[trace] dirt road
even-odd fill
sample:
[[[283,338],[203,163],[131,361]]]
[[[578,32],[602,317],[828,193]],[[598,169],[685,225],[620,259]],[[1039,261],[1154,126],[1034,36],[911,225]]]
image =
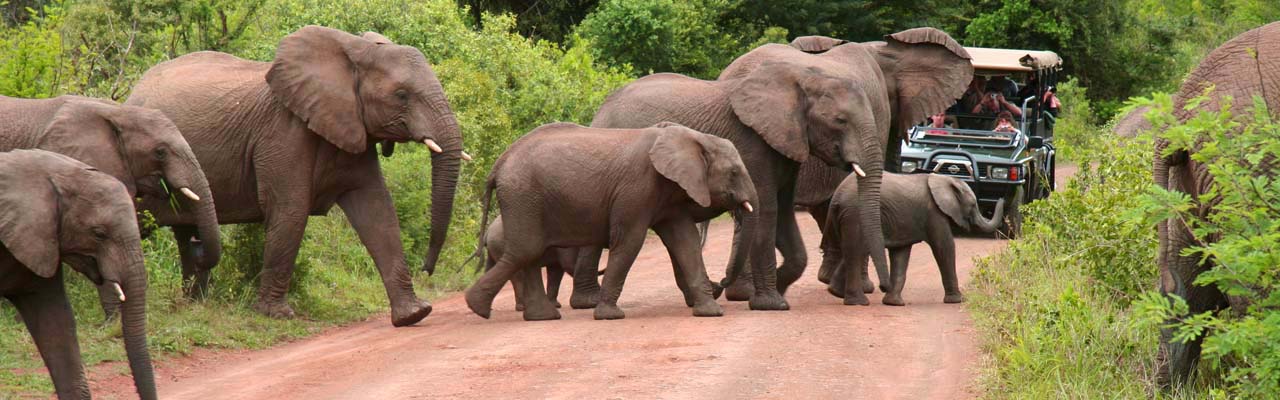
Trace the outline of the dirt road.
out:
[[[156,373],[162,399],[394,399],[417,398],[869,398],[950,399],[971,397],[977,348],[973,329],[962,305],[943,304],[940,279],[927,245],[914,247],[903,308],[880,305],[880,293],[871,296],[872,307],[845,307],[816,281],[819,231],[807,213],[798,218],[810,253],[810,268],[788,295],[791,312],[750,312],[744,302],[724,302],[724,318],[693,318],[675,288],[667,254],[655,237],[650,238],[631,273],[620,304],[627,313],[625,321],[593,321],[591,310],[567,310],[568,290],[562,290],[563,320],[526,323],[514,309],[509,287],[497,299],[493,320],[484,320],[468,311],[460,294],[439,300],[431,317],[414,327],[393,329],[382,317],[273,349],[255,352],[203,352],[189,358],[159,363]],[[705,257],[716,280],[722,275],[732,232],[731,221],[717,221],[712,227]],[[968,281],[974,257],[1003,248],[1004,240],[963,238],[957,240],[962,285]],[[105,398],[129,396],[134,388],[126,375],[95,383],[94,393]]]

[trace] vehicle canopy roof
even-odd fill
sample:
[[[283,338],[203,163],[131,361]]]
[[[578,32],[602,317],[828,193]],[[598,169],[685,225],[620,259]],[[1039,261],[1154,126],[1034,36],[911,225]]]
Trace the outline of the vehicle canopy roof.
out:
[[[1054,71],[1061,68],[1062,60],[1057,54],[1051,51],[1042,51],[972,47],[964,47],[970,56],[975,72],[1026,72],[1047,70]]]

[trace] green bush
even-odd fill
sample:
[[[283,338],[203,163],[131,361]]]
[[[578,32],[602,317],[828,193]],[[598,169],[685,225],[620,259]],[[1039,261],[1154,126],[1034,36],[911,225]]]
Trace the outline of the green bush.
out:
[[[749,50],[718,25],[721,14],[731,3],[727,0],[699,0],[687,1],[665,0],[605,0],[582,22],[577,31],[578,35],[593,41],[598,57],[612,65],[629,65],[643,74],[658,72],[678,72],[706,79],[714,79],[721,69],[741,53]]]
[[[1196,198],[1157,187],[1141,198],[1143,211],[1149,222],[1173,218],[1188,222],[1196,241],[1186,251],[1212,263],[1213,267],[1195,278],[1196,285],[1214,285],[1229,297],[1233,307],[1229,310],[1189,315],[1185,301],[1175,296],[1166,297],[1153,293],[1145,296],[1141,305],[1150,327],[1171,320],[1166,326],[1175,329],[1174,340],[1183,341],[1205,334],[1202,357],[1209,376],[1222,378],[1227,386],[1217,393],[1218,397],[1265,398],[1280,393],[1280,331],[1280,248],[1280,183],[1275,165],[1280,158],[1280,122],[1276,121],[1262,98],[1255,97],[1248,112],[1232,116],[1231,99],[1227,97],[1219,110],[1202,110],[1185,122],[1177,122],[1172,113],[1172,101],[1168,95],[1158,94],[1146,103],[1154,105],[1149,115],[1159,136],[1170,141],[1169,151],[1192,150],[1191,159],[1205,167],[1213,181],[1210,191]],[[1203,216],[1198,210],[1198,202],[1213,202],[1213,212]],[[1193,100],[1188,103],[1194,107],[1201,100]]]

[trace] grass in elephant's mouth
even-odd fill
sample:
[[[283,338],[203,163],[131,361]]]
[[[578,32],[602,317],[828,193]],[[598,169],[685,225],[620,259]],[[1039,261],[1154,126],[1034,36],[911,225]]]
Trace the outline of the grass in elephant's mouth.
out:
[[[298,260],[288,300],[300,317],[290,320],[277,320],[260,315],[250,309],[256,297],[257,277],[261,267],[262,231],[259,225],[223,226],[224,258],[214,272],[212,292],[206,300],[194,301],[183,298],[177,252],[167,231],[159,230],[143,245],[149,273],[148,308],[148,340],[153,360],[185,355],[199,348],[222,349],[259,349],[313,335],[325,329],[365,320],[389,310],[387,297],[374,264],[339,210],[328,216],[311,218]],[[33,342],[10,303],[0,300],[0,398],[41,397],[53,392],[53,387]],[[118,322],[105,323],[94,285],[77,273],[67,271],[65,280],[77,319],[79,342],[86,367],[105,362],[126,360]],[[417,270],[421,261],[409,263],[420,296],[431,300],[464,287],[474,280],[474,273],[453,268],[461,264],[474,240],[458,239],[461,243],[446,251],[433,278]],[[467,218],[457,218],[450,240],[470,237],[476,225]]]

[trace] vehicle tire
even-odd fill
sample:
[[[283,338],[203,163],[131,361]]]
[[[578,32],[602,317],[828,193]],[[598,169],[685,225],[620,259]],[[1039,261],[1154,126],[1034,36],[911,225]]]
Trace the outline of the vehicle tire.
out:
[[[1020,236],[1023,219],[1020,209],[1025,200],[1025,185],[1017,188],[1014,194],[1011,198],[1006,199],[1005,220],[1003,225],[1000,230],[1000,234],[1010,239],[1014,239]]]

